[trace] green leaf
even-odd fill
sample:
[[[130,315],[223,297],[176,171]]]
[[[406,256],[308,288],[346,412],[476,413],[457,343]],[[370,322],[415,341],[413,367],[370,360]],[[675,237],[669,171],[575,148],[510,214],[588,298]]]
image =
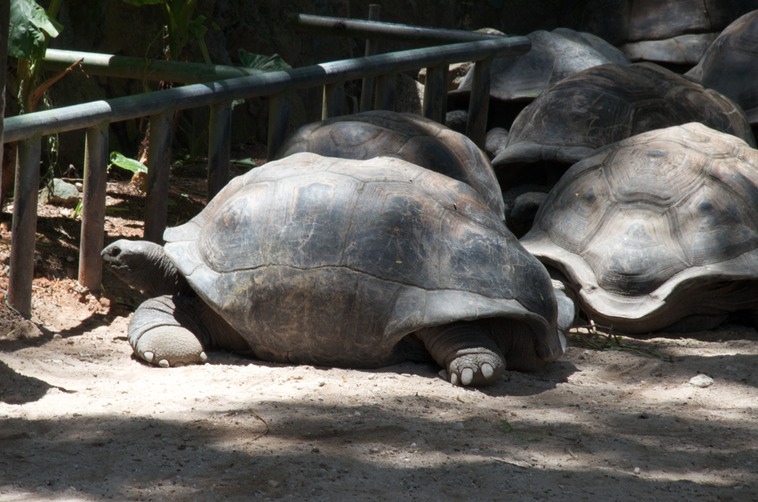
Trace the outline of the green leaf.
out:
[[[244,67],[262,72],[266,72],[291,69],[291,66],[282,59],[277,53],[270,56],[252,53],[240,48],[238,52],[239,54],[240,61]]]
[[[48,16],[46,11],[33,0],[11,0],[11,5],[9,25],[8,55],[15,58],[34,59],[42,59],[46,50],[48,38],[56,38],[63,27],[53,19]]]
[[[115,151],[110,153],[109,159],[111,164],[136,174],[140,172],[147,172],[147,167],[143,164],[134,159],[129,158],[125,156],[118,152]]]
[[[232,159],[230,162],[241,167],[250,169],[253,168],[257,167],[257,163],[251,158],[246,158],[244,159]]]
[[[504,419],[500,421],[500,428],[503,432],[508,433],[512,432],[513,431],[513,427],[512,426],[507,420]]]

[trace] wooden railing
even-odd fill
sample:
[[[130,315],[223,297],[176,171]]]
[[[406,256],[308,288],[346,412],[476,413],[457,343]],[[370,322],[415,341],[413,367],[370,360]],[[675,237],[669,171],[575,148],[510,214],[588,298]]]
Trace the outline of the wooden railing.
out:
[[[242,68],[153,61],[147,67],[152,78],[196,83],[159,91],[86,103],[5,118],[2,143],[18,143],[13,215],[8,304],[23,314],[30,315],[36,226],[37,191],[39,186],[42,136],[81,129],[85,135],[83,194],[78,281],[93,292],[101,289],[102,261],[100,252],[103,247],[109,124],[144,117],[151,119],[144,238],[160,243],[166,225],[173,118],[175,111],[210,106],[209,135],[209,195],[216,193],[228,180],[231,145],[231,103],[235,100],[259,97],[269,97],[268,152],[275,152],[284,139],[289,123],[287,99],[292,91],[319,86],[323,87],[325,117],[341,113],[336,91],[347,81],[367,78],[374,79],[373,108],[382,109],[391,107],[393,81],[397,73],[428,68],[422,107],[425,116],[442,122],[446,111],[447,69],[451,63],[474,61],[474,79],[469,110],[468,133],[480,146],[484,141],[489,93],[489,69],[492,58],[523,55],[531,48],[526,37],[497,37],[483,36],[483,40],[407,50],[325,63],[283,71],[254,74]],[[142,78],[146,63],[144,59],[50,50],[45,62],[52,68],[80,60],[85,71],[94,74]],[[352,36],[376,37],[376,25],[365,31],[350,31]],[[404,37],[396,31],[394,39]]]

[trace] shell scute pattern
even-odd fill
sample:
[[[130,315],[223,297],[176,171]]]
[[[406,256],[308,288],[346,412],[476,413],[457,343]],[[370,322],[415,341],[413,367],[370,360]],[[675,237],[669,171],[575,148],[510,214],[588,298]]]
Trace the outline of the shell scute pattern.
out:
[[[643,319],[655,312],[659,318],[652,324],[640,323],[641,329],[672,321],[666,314],[667,304],[676,301],[671,294],[690,295],[675,314],[680,316],[690,302],[708,310],[721,301],[715,298],[710,303],[706,292],[712,287],[720,291],[749,290],[749,284],[758,282],[758,218],[754,213],[758,198],[758,152],[739,139],[694,123],[642,133],[599,150],[592,156],[574,165],[557,184],[538,213],[534,228],[521,240],[527,249],[566,276],[586,309],[601,318],[610,319],[627,329],[636,330],[632,320]],[[735,305],[744,307],[752,293],[743,291],[734,299]],[[730,279],[742,285],[719,289],[718,285]],[[728,302],[721,302],[719,309],[723,310]]]

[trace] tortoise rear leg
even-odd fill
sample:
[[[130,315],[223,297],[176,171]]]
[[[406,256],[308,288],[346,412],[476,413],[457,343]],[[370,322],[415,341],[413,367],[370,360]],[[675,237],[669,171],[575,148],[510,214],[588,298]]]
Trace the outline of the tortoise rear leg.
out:
[[[140,358],[151,364],[165,367],[205,362],[207,357],[197,332],[198,327],[184,312],[182,306],[187,303],[198,303],[193,299],[165,295],[149,299],[142,303],[135,311],[128,327],[128,338],[135,354]]]
[[[416,336],[422,340],[426,348],[437,363],[448,371],[450,382],[456,385],[487,385],[498,381],[504,373],[506,366],[502,351],[494,339],[489,335],[488,324],[474,321],[470,322],[459,322],[446,325],[422,329],[416,332]]]

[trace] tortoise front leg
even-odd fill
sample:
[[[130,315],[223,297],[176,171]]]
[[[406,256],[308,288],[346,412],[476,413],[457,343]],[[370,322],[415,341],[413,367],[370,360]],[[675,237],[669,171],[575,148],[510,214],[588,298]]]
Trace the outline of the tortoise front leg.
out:
[[[487,385],[498,381],[504,373],[506,366],[502,350],[491,336],[489,332],[489,323],[480,321],[469,321],[422,329],[416,332],[416,336],[421,339],[426,348],[437,363],[447,370],[451,384],[456,385]]]
[[[135,311],[129,324],[128,331],[128,339],[136,355],[140,358],[151,364],[164,367],[200,363],[204,363],[207,359],[203,346],[195,332],[199,327],[184,314],[182,306],[195,299],[176,297],[165,295],[149,299],[142,303]]]

